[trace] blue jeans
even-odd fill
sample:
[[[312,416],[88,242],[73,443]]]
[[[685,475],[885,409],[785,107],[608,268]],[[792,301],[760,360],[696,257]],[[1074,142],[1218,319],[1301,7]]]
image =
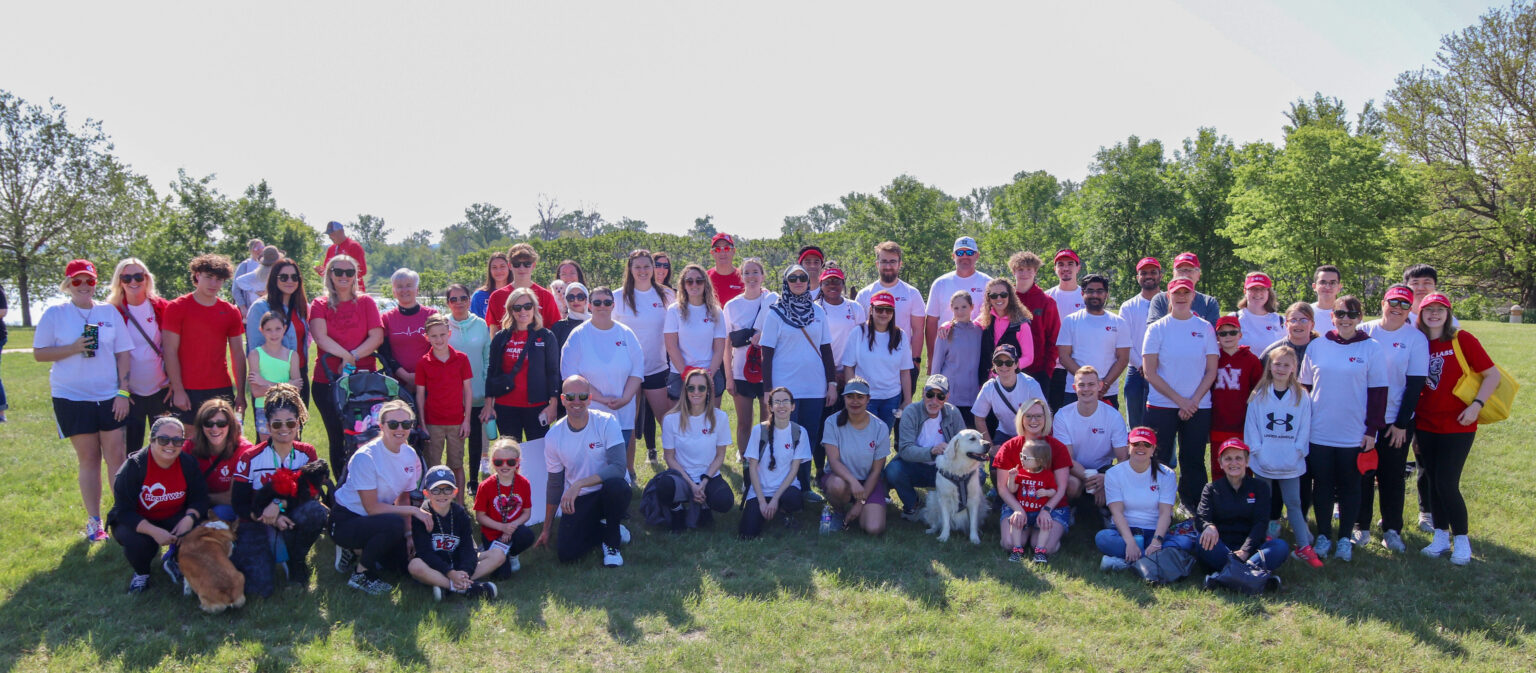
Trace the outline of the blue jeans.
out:
[[[1290,547],[1281,539],[1269,539],[1249,560],[1271,571],[1275,570],[1286,560]],[[1214,571],[1220,571],[1229,561],[1230,549],[1219,539],[1211,550],[1204,549],[1197,541],[1189,550],[1201,563]]]
[[[1122,388],[1122,394],[1125,400],[1128,419],[1128,427],[1133,428],[1143,425],[1143,417],[1145,410],[1149,387],[1148,383],[1142,372],[1140,367],[1127,367]]]
[[[1101,554],[1120,559],[1125,557],[1127,546],[1126,542],[1117,529],[1112,527],[1102,529],[1095,534],[1095,545]],[[1131,527],[1130,531],[1137,540],[1138,546],[1145,548],[1145,541],[1152,538],[1155,531],[1150,529]]]
[[[917,487],[928,488],[935,488],[936,464],[909,462],[897,457],[886,464],[883,472],[886,483],[895,490],[904,511],[914,511],[921,508],[922,504],[916,491]]]
[[[902,408],[902,400],[900,394],[888,398],[869,401],[868,411],[882,420],[888,426],[893,436],[897,428],[895,412]]]

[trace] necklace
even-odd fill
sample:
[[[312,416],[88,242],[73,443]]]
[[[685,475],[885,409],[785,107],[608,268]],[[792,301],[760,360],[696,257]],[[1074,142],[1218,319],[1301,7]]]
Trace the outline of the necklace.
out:
[[[80,308],[72,302],[68,302],[71,307],[81,316],[82,320],[86,325],[90,324],[90,315],[95,307],[93,300],[92,306],[82,312]]]

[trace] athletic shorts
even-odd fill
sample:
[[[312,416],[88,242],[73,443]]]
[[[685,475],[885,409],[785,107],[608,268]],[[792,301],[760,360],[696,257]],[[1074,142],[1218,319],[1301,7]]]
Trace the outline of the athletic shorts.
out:
[[[642,381],[642,390],[648,390],[663,389],[667,387],[667,381],[670,370],[663,370],[656,373],[645,376]]]
[[[753,383],[740,379],[734,379],[735,393],[742,396],[753,399],[759,399],[763,397],[765,393],[762,382]]]
[[[99,402],[75,401],[53,396],[52,400],[60,438],[113,431],[125,427],[127,420],[127,415],[122,419],[115,419],[112,408],[115,397]],[[144,447],[128,447],[132,451]]]

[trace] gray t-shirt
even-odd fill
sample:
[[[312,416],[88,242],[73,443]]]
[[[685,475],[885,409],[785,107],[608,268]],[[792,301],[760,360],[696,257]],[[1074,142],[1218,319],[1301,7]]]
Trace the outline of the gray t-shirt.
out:
[[[871,414],[868,422],[863,430],[856,429],[851,421],[841,427],[836,423],[840,413],[828,417],[824,423],[822,440],[824,444],[830,444],[838,448],[840,460],[858,480],[862,481],[868,478],[873,464],[876,460],[889,458],[891,446],[890,429],[883,421]]]

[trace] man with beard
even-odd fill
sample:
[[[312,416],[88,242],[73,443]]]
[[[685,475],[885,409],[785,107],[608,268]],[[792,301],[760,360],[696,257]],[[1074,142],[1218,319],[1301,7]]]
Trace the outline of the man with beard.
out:
[[[1148,392],[1148,384],[1141,370],[1143,340],[1148,322],[1147,317],[1152,299],[1157,296],[1162,285],[1163,271],[1160,263],[1155,257],[1146,257],[1137,262],[1136,275],[1140,293],[1126,300],[1120,307],[1120,317],[1125,320],[1131,339],[1129,364],[1127,368],[1124,389],[1127,405],[1128,425],[1135,428],[1141,425]]]
[[[1187,278],[1197,285],[1201,276],[1201,268],[1198,256],[1192,252],[1183,252],[1176,256],[1174,262],[1174,279]],[[1197,291],[1193,297],[1192,312],[1213,325],[1220,317],[1219,301],[1214,297]],[[1166,293],[1159,293],[1152,301],[1149,309],[1146,322],[1150,324],[1165,316],[1168,312],[1169,301]]]
[[[1075,390],[1074,375],[1081,366],[1090,365],[1099,373],[1100,396],[1107,403],[1118,408],[1118,378],[1130,362],[1131,338],[1130,329],[1123,318],[1105,311],[1105,302],[1108,296],[1108,280],[1099,274],[1091,274],[1082,281],[1081,288],[1084,307],[1063,319],[1058,338],[1058,356],[1066,374],[1065,385],[1068,390],[1057,390],[1054,394],[1066,396],[1069,390]]]
[[[925,333],[925,309],[923,296],[917,288],[899,278],[902,269],[903,255],[900,245],[892,241],[886,241],[875,246],[879,279],[860,290],[855,300],[863,306],[867,314],[871,307],[870,300],[878,292],[889,292],[895,299],[895,324],[908,331],[906,342],[911,352],[913,367],[909,373],[913,380],[913,389],[918,390],[917,379],[922,352],[923,342],[916,337]]]

